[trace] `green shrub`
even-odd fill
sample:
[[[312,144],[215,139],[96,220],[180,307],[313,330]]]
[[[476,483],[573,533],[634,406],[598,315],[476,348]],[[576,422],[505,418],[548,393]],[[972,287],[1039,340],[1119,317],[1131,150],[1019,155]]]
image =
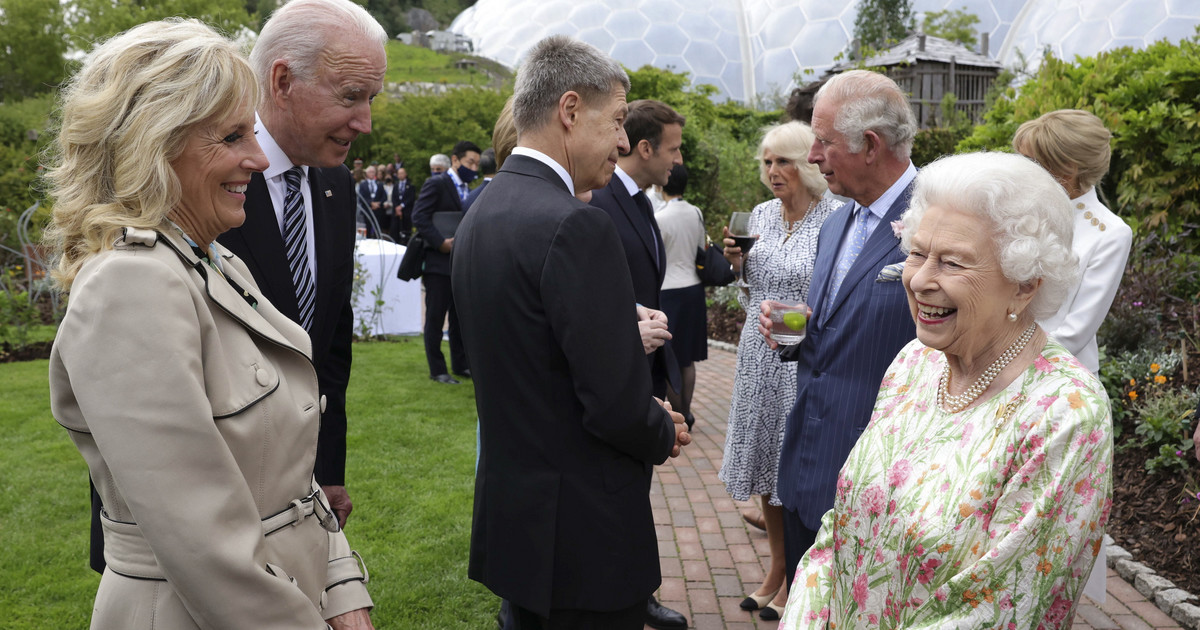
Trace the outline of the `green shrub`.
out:
[[[1167,226],[1169,234],[1181,234],[1187,225],[1200,221],[1200,118],[1195,105],[1200,99],[1200,35],[1175,44],[1163,40],[1140,50],[1124,47],[1068,62],[1047,56],[1037,74],[1018,88],[1008,88],[985,114],[985,123],[976,127],[972,135],[959,143],[959,150],[1008,150],[1018,124],[1057,109],[1074,108],[1090,111],[1102,119],[1114,135],[1112,165],[1108,176],[1102,183],[1102,193],[1116,204],[1113,209],[1130,221],[1140,233],[1159,226]],[[1200,241],[1200,235],[1189,233],[1192,250]]]

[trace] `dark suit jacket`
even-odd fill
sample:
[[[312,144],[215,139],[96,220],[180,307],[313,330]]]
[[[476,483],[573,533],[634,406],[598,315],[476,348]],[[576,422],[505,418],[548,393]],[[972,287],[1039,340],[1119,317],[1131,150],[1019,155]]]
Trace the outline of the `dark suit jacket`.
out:
[[[631,275],[637,303],[653,309],[660,309],[660,292],[666,269],[665,250],[657,224],[652,215],[646,220],[642,211],[618,177],[614,175],[604,188],[593,191],[591,204],[608,212],[619,235]],[[668,380],[677,392],[679,388],[678,367],[669,343],[647,357],[650,363],[655,392],[661,393]],[[662,255],[656,263],[655,246]],[[655,227],[651,231],[650,222]]]
[[[808,302],[813,309],[804,340],[781,356],[797,360],[797,397],[788,419],[781,449],[777,494],[785,507],[797,511],[807,529],[819,530],[821,516],[834,506],[837,475],[854,444],[868,424],[885,370],[902,347],[916,336],[902,281],[880,282],[875,281],[882,267],[906,260],[889,225],[906,211],[912,191],[912,184],[897,199],[872,234],[845,278],[828,312],[824,308],[825,295],[837,262],[839,246],[846,230],[851,228],[852,203],[847,203],[830,215],[821,229]]]
[[[371,193],[370,180],[364,180],[358,183],[357,192],[364,208],[371,213],[379,224],[382,231],[387,232],[391,222],[391,212],[383,206],[388,200],[387,192],[382,182],[378,180],[375,181],[375,193]],[[380,203],[379,207],[375,209],[370,208],[372,203]]]
[[[487,187],[491,180],[491,178],[486,178],[474,189],[473,189],[463,201],[463,211],[466,212],[483,191]]]
[[[669,415],[652,399],[641,343],[632,321],[634,294],[615,230],[606,214],[575,199],[552,169],[532,158],[513,154],[459,227],[453,251],[452,287],[475,382],[482,446],[476,480],[469,576],[516,605],[546,616],[552,608],[612,611],[644,602],[660,583],[658,550],[648,494],[653,465],[666,460],[676,437]]]
[[[414,210],[417,190],[410,180],[403,181],[403,192],[401,193],[401,182],[396,181],[393,187],[391,200],[393,208],[392,212],[393,216],[392,221],[397,220],[394,213],[396,208],[402,208],[403,215],[400,219],[402,227],[402,232],[406,234],[410,232],[412,227],[412,214]]]
[[[433,274],[450,275],[450,255],[439,252],[437,248],[446,237],[433,224],[431,215],[435,212],[460,212],[464,209],[454,182],[448,174],[443,173],[431,176],[423,184],[413,210],[413,223],[418,233],[429,245],[425,260],[424,273]]]
[[[326,398],[326,407],[321,419],[315,473],[317,481],[323,485],[345,485],[346,433],[345,393],[351,369],[353,318],[351,295],[354,267],[355,217],[355,188],[349,170],[342,166],[335,168],[309,168],[316,263],[316,290],[314,319],[310,336],[320,392]],[[265,181],[261,173],[254,173],[247,194],[245,224],[221,235],[218,240],[245,262],[266,298],[279,310],[294,321],[298,320],[298,307],[283,240]]]

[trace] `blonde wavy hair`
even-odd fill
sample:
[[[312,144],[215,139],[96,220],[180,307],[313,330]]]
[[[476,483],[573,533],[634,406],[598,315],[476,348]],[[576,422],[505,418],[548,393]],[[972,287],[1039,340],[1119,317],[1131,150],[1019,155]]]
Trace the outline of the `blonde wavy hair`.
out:
[[[1050,112],[1022,124],[1015,133],[1012,144],[1015,151],[1028,155],[1061,180],[1064,186],[1074,180],[1081,193],[1095,186],[1107,173],[1110,168],[1112,135],[1101,120],[1092,113],[1081,110],[1065,109]]]
[[[768,150],[791,161],[793,167],[799,175],[800,181],[808,193],[819,201],[827,189],[827,185],[817,166],[808,162],[807,157],[816,136],[807,124],[795,120],[784,123],[767,126],[763,130],[763,136],[755,157],[758,163],[760,174],[760,181],[769,189],[771,185],[767,167],[764,161],[764,154]]]
[[[235,44],[200,21],[174,18],[140,25],[121,33],[94,49],[60,95],[61,124],[47,173],[48,194],[54,201],[52,221],[42,237],[57,259],[51,277],[66,292],[86,260],[113,246],[124,227],[159,229],[181,197],[180,182],[170,163],[181,154],[189,138],[201,127],[228,118],[257,101],[258,89],[252,69]]]

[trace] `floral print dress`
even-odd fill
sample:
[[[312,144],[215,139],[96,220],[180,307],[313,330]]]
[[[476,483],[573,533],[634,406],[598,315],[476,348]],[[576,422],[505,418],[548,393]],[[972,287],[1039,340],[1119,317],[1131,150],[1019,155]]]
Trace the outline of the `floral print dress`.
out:
[[[834,509],[825,514],[816,542],[800,563],[780,628],[1031,629],[1066,628],[1100,547],[1111,506],[1111,424],[1108,398],[1098,380],[1057,342],[1050,339],[1035,362],[1005,390],[976,407],[956,414],[940,411],[935,399],[946,356],[914,340],[901,351],[886,372],[871,421],[840,472]]]

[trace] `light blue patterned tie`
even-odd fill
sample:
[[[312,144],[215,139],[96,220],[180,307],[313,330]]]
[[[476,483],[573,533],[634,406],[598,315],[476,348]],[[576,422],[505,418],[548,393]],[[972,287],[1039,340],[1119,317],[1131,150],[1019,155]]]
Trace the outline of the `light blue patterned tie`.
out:
[[[284,178],[287,185],[284,214],[284,234],[285,248],[296,293],[299,318],[298,324],[310,331],[315,309],[315,290],[308,259],[306,229],[303,198],[300,190],[302,167],[296,166],[284,173]]]
[[[845,277],[861,252],[868,237],[868,216],[870,211],[866,208],[856,204],[856,217],[854,231],[846,248],[842,253],[836,268],[834,276],[831,282],[826,303],[826,308],[833,303]]]

